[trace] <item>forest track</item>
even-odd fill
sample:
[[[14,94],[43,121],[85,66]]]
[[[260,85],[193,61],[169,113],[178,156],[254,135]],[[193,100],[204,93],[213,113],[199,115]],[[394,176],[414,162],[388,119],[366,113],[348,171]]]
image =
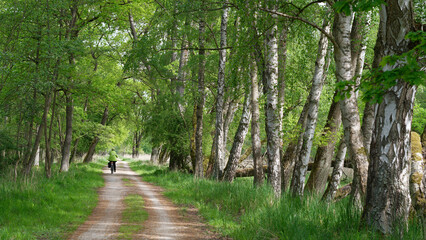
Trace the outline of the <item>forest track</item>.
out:
[[[133,171],[129,167],[127,162],[119,161],[117,164],[117,173],[111,174],[108,168],[103,168],[103,176],[105,180],[105,186],[99,190],[99,200],[98,204],[86,222],[82,224],[70,238],[72,240],[118,239],[119,235],[118,231],[121,224],[121,216],[124,209],[124,197],[130,194],[140,194],[145,201],[144,208],[148,215],[148,219],[144,222],[142,231],[132,236],[135,239],[223,239],[209,230],[209,227],[202,223],[202,219],[200,218],[196,209],[187,207],[183,209],[175,205],[163,196],[161,188],[145,182]],[[123,179],[129,179],[131,184],[125,184]]]

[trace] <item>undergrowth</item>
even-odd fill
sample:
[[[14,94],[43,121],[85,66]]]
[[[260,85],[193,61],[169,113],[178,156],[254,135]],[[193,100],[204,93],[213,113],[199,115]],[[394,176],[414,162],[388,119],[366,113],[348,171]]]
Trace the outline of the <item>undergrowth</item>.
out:
[[[72,164],[68,172],[59,173],[59,166],[54,165],[52,171],[52,176],[49,180],[45,176],[43,166],[38,167],[34,167],[32,174],[26,179],[19,178],[14,181],[13,175],[8,171],[3,171],[0,175],[0,239],[64,239],[78,227],[85,220],[97,203],[97,193],[96,189],[103,186],[104,182],[101,175],[101,168],[106,165],[106,161],[101,161],[88,164]]]
[[[153,166],[142,162],[130,161],[131,168],[141,175],[144,181],[152,182],[165,188],[165,195],[178,204],[196,206],[207,222],[223,234],[236,239],[352,239],[401,239],[401,235],[405,239],[423,239],[420,225],[416,223],[410,223],[409,231],[402,234],[396,233],[391,236],[384,236],[359,226],[361,213],[349,207],[347,199],[328,205],[320,201],[319,196],[310,196],[303,199],[293,198],[285,193],[281,199],[274,199],[272,190],[266,186],[253,189],[252,178],[237,178],[232,184],[207,180],[194,180],[193,175],[177,172],[170,172],[164,167]]]

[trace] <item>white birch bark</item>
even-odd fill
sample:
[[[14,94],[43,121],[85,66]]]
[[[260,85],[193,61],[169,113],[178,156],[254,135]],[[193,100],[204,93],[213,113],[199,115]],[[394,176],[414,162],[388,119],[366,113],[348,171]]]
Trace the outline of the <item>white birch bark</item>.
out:
[[[198,91],[196,113],[196,121],[195,146],[195,165],[194,178],[204,178],[204,169],[203,167],[204,157],[202,149],[203,137],[203,115],[205,100],[204,86],[205,70],[205,52],[204,48],[205,38],[205,23],[202,18],[199,23],[199,57],[200,57],[199,61],[198,84]]]
[[[410,138],[414,100],[417,87],[397,79],[396,85],[388,89],[383,96],[382,102],[378,104],[376,111],[375,127],[372,139],[366,205],[363,215],[363,219],[370,228],[376,229],[386,234],[391,233],[399,226],[406,226],[411,201],[409,188],[411,145]],[[378,36],[375,49],[383,56],[401,54],[409,50],[409,42],[404,36],[413,29],[413,12],[411,0],[387,0],[380,10],[380,22]],[[394,66],[387,65],[381,70],[389,71],[405,63],[397,62]]]
[[[226,167],[224,173],[223,180],[230,182],[232,182],[234,179],[238,163],[241,156],[241,153],[245,138],[248,132],[249,127],[251,118],[250,105],[251,101],[250,96],[250,92],[248,92],[245,97],[245,101],[242,114],[240,120],[239,125],[234,137],[234,141],[232,147]]]
[[[338,151],[335,159],[335,163],[332,174],[332,177],[322,198],[323,201],[328,202],[332,202],[336,194],[337,190],[339,186],[343,171],[345,156],[346,156],[347,148],[345,143],[343,139],[342,138],[342,142],[340,143]]]
[[[345,133],[345,138],[351,158],[353,162],[354,170],[354,176],[351,193],[351,198],[355,206],[362,209],[362,203],[365,196],[367,183],[368,164],[367,155],[365,151],[361,129],[359,113],[356,96],[354,89],[348,89],[350,96],[340,101],[340,105],[343,125]],[[334,50],[334,54],[336,66],[336,77],[338,82],[347,82],[352,81],[354,74],[354,67],[351,63],[351,39],[350,37],[352,25],[352,15],[347,16],[344,12],[339,13],[335,12],[333,31],[333,35],[338,45]]]
[[[306,126],[303,133],[303,141],[299,157],[296,161],[292,181],[290,188],[291,191],[294,196],[303,196],[303,193],[306,175],[308,165],[315,131],[318,114],[319,101],[324,83],[324,77],[328,44],[328,40],[324,34],[321,34],[318,50],[311,90],[308,101],[307,119]],[[327,20],[324,20],[323,27],[328,34],[330,26]]]
[[[253,53],[252,55],[253,60],[251,60],[250,65],[251,90],[251,109],[252,117],[251,128],[251,132],[253,155],[254,181],[254,186],[259,186],[263,184],[264,177],[263,168],[263,163],[261,153],[260,127],[259,122],[260,118],[259,101],[258,72],[258,69],[254,59]]]
[[[225,70],[226,58],[227,34],[227,25],[229,12],[229,8],[227,6],[228,2],[229,1],[225,0],[224,4],[224,8],[222,12],[221,25],[221,35],[220,44],[221,50],[219,50],[219,66],[217,88],[216,118],[216,122],[215,127],[216,131],[215,133],[217,141],[215,146],[216,150],[216,154],[214,163],[213,178],[217,179],[217,181],[221,177],[225,163],[224,131],[223,116],[224,89],[225,83]]]
[[[281,181],[280,158],[280,144],[279,123],[278,100],[278,50],[276,34],[277,30],[276,20],[276,16],[272,14],[273,24],[266,33],[265,39],[266,51],[265,57],[266,63],[266,72],[265,77],[266,83],[265,88],[267,97],[266,102],[266,110],[265,108],[266,120],[267,146],[268,168],[268,182],[273,188],[275,196],[278,197],[281,195]],[[274,9],[276,8],[276,1],[271,1]]]

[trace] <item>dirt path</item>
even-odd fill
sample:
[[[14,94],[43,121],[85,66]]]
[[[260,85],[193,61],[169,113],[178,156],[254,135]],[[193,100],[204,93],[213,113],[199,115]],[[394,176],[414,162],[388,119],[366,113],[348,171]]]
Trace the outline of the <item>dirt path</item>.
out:
[[[110,170],[106,167],[103,171],[103,175],[105,179],[105,186],[99,192],[99,202],[92,214],[85,223],[80,226],[70,239],[75,240],[80,239],[84,240],[97,239],[116,239],[118,236],[118,231],[120,224],[121,214],[124,208],[123,199],[126,195],[133,193],[141,194],[145,202],[145,209],[148,213],[148,219],[144,222],[142,231],[134,236],[134,239],[221,239],[217,235],[208,230],[207,226],[203,224],[195,209],[187,209],[183,210],[172,203],[162,195],[162,189],[151,184],[142,181],[140,177],[130,169],[127,162],[120,162],[117,162],[117,172],[114,174],[110,174]],[[125,184],[123,179],[129,179],[130,183]]]

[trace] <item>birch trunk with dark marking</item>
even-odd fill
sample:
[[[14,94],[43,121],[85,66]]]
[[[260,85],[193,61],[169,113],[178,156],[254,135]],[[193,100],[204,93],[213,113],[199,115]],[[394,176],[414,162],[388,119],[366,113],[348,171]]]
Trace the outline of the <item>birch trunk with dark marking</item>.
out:
[[[242,114],[240,120],[239,125],[235,134],[233,143],[227,164],[224,170],[224,174],[223,179],[225,181],[231,182],[234,180],[236,171],[241,154],[242,149],[244,142],[246,136],[249,128],[251,117],[250,106],[251,100],[250,96],[250,92],[246,92],[245,101]]]
[[[252,116],[251,127],[252,149],[254,174],[254,183],[253,181],[254,186],[259,186],[263,184],[264,179],[263,164],[261,150],[260,127],[259,120],[260,122],[259,98],[258,75],[258,69],[254,59],[253,53],[252,55],[252,59],[250,62],[250,68],[251,90],[251,112]]]
[[[305,190],[314,193],[322,193],[324,190],[327,183],[328,178],[332,160],[333,159],[335,147],[339,137],[339,132],[341,124],[341,115],[340,106],[339,102],[335,100],[338,93],[336,90],[331,104],[327,119],[326,125],[324,127],[325,130],[322,134],[323,137],[327,136],[328,140],[326,144],[318,147],[314,160],[313,167],[306,185]]]
[[[278,197],[281,195],[281,180],[280,157],[280,145],[279,122],[278,99],[278,50],[276,34],[277,30],[276,17],[274,14],[272,17],[272,25],[266,33],[265,40],[266,49],[265,56],[266,63],[265,70],[266,70],[265,79],[266,85],[264,86],[266,93],[266,106],[265,110],[266,120],[267,149],[268,167],[268,183],[272,186],[275,196]],[[277,2],[271,1],[272,9],[276,9]]]
[[[363,137],[361,131],[361,126],[355,90],[352,88],[347,90],[349,93],[349,97],[345,98],[340,101],[340,106],[346,141],[351,159],[352,159],[354,168],[354,176],[351,193],[351,199],[355,206],[361,209],[365,198],[367,184],[368,164],[367,155],[365,151]],[[338,45],[334,50],[334,55],[336,66],[336,77],[338,82],[351,82],[354,76],[354,67],[351,63],[351,39],[350,37],[352,25],[352,14],[346,15],[344,12],[338,13],[336,11],[334,20],[333,33],[334,38]]]
[[[330,136],[327,145],[318,147],[314,162],[313,168],[309,177],[305,190],[316,193],[322,193],[327,183],[327,179],[328,177],[335,146],[337,140],[336,136],[340,128],[341,122],[341,115],[339,107],[339,104],[333,101],[328,117],[323,136]],[[367,34],[369,30],[370,18],[370,13],[357,13],[355,19],[354,17],[351,33],[351,63],[353,67],[354,75],[358,86],[359,84],[363,70],[366,47],[366,42],[368,39]],[[369,120],[365,118],[365,114],[362,129],[368,129]],[[367,147],[365,145],[367,153],[368,153]],[[366,107],[365,113],[368,111]]]
[[[204,174],[203,161],[204,163],[204,157],[202,149],[203,131],[203,115],[205,99],[204,79],[205,77],[205,52],[204,48],[205,38],[205,23],[202,18],[199,23],[199,58],[198,86],[197,105],[196,116],[197,120],[196,123],[195,144],[196,152],[195,161],[195,165],[194,178],[203,178]]]
[[[333,170],[331,179],[324,194],[322,198],[322,200],[329,203],[333,201],[334,199],[339,186],[343,171],[345,156],[346,156],[347,148],[345,143],[343,139],[339,146],[338,151],[336,155],[335,162]]]
[[[313,141],[318,115],[319,102],[324,82],[324,74],[326,74],[326,59],[328,44],[328,40],[324,34],[322,33],[319,41],[317,57],[315,64],[315,69],[312,81],[312,85],[309,96],[308,103],[306,126],[303,132],[303,141],[299,156],[296,160],[292,181],[290,188],[290,190],[294,196],[303,196],[303,193],[307,170],[308,163],[310,158]],[[330,26],[328,21],[324,19],[323,27],[328,34]]]
[[[288,145],[281,159],[281,165],[282,165],[281,169],[282,191],[287,191],[290,185],[290,181],[292,177],[293,171],[294,171],[295,159],[297,159],[298,153],[300,149],[302,140],[302,136],[301,129],[305,129],[307,116],[308,103],[309,102],[305,103],[296,125],[296,129],[300,131],[300,134],[292,139]]]
[[[178,95],[179,98],[177,102],[178,102],[178,109],[181,115],[183,115],[184,109],[184,108],[181,102],[184,95],[186,78],[187,78],[187,70],[185,69],[187,65],[189,57],[188,44],[187,36],[184,34],[182,38],[182,42],[181,47],[182,49],[180,55],[178,73],[178,80],[176,86],[176,91]],[[189,25],[188,20],[185,21],[185,26]]]
[[[386,234],[394,232],[398,227],[406,228],[411,200],[409,187],[411,146],[410,139],[414,100],[417,87],[402,80],[397,80],[396,85],[388,89],[382,97],[382,102],[377,105],[375,124],[371,147],[366,206],[363,213],[363,220],[370,227]],[[375,52],[383,56],[401,54],[409,50],[410,41],[405,38],[406,34],[414,29],[413,24],[413,2],[409,0],[387,0],[380,10],[380,22],[378,35],[376,43]],[[387,64],[382,70],[386,72],[406,63],[398,62],[393,65]]]
[[[225,149],[227,145],[228,139],[228,135],[231,123],[232,123],[234,118],[235,114],[239,107],[239,105],[238,101],[233,99],[229,99],[227,108],[226,109],[226,115],[224,115],[223,128],[223,142],[224,140],[222,147]]]
[[[99,136],[95,136],[90,145],[87,153],[83,161],[85,163],[87,163],[92,162],[96,147],[100,139],[99,140]],[[105,107],[101,121],[101,124],[105,126],[108,118],[109,110],[108,112],[108,107]]]
[[[225,73],[226,58],[227,36],[227,27],[229,14],[228,1],[226,0],[224,2],[224,9],[222,10],[221,25],[220,31],[221,35],[220,41],[219,60],[219,65],[217,87],[216,115],[215,131],[216,144],[213,148],[216,148],[216,153],[214,163],[213,178],[217,180],[221,178],[223,170],[225,166],[224,126],[223,108],[224,102]]]
[[[279,118],[279,122],[280,144],[280,160],[283,155],[283,121],[284,115],[285,93],[285,73],[286,69],[287,51],[287,36],[288,28],[286,23],[284,23],[280,32],[278,48],[278,85],[279,91],[278,89]]]

